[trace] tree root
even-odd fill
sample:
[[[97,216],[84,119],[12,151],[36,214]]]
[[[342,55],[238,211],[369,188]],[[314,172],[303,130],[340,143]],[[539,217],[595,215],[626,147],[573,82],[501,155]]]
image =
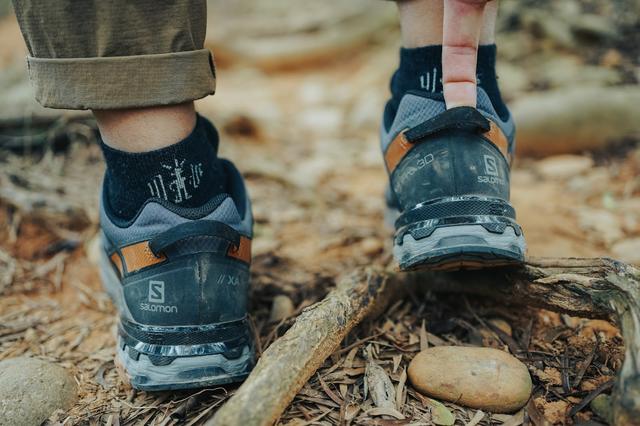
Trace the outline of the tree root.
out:
[[[265,351],[248,379],[207,424],[212,425],[270,425],[276,422],[300,389],[322,364],[339,346],[344,337],[364,319],[377,316],[392,302],[402,297],[408,289],[478,294],[513,303],[539,307],[580,317],[605,319],[613,322],[621,328],[626,347],[624,364],[618,374],[613,392],[612,405],[614,425],[627,426],[640,425],[640,271],[634,267],[610,259],[532,258],[523,267],[449,273],[440,273],[421,271],[404,273],[371,269],[357,272],[343,281],[321,301],[304,310],[291,328]]]

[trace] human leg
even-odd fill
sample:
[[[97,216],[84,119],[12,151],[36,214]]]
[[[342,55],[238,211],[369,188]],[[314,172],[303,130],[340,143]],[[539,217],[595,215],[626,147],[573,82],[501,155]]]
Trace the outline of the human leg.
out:
[[[479,48],[477,55],[477,108],[465,107],[446,109],[443,84],[442,45],[446,15],[444,2],[431,0],[406,0],[398,2],[404,46],[400,53],[400,65],[391,80],[391,98],[386,105],[381,130],[382,147],[390,179],[390,186],[387,192],[387,204],[396,216],[395,226],[394,253],[402,268],[428,267],[449,269],[497,265],[522,261],[525,247],[522,231],[515,221],[515,213],[509,203],[509,165],[513,150],[514,125],[500,96],[495,73],[495,53],[494,36],[497,4],[491,1],[484,11],[485,19],[478,33]],[[461,71],[455,68],[448,71],[453,78],[444,82],[465,83],[472,81],[475,90],[475,77],[455,78]],[[459,92],[465,92],[468,87],[462,83]]]
[[[103,246],[101,264],[102,281],[120,312],[117,358],[135,388],[150,390],[172,389],[212,385],[241,380],[253,366],[253,347],[246,317],[252,226],[250,206],[241,176],[230,162],[217,158],[218,134],[209,121],[196,115],[192,101],[214,92],[215,75],[211,53],[203,47],[206,18],[205,0],[162,2],[151,0],[130,1],[14,0],[14,5],[30,54],[27,60],[37,99],[46,107],[93,110],[103,138],[102,147],[107,165],[101,201],[100,216]]]

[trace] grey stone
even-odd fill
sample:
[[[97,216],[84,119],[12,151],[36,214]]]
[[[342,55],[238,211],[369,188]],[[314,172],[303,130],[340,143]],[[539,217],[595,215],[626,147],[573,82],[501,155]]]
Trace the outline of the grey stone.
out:
[[[612,255],[617,259],[630,263],[637,265],[640,265],[640,238],[636,237],[620,241],[613,245],[611,249]]]
[[[559,55],[555,53],[544,53],[546,54],[536,55],[537,59],[527,70],[531,78],[532,82],[552,88],[587,87],[596,87],[613,85],[618,84],[622,81],[622,75],[615,69],[583,64],[576,58]]]
[[[0,361],[0,426],[37,426],[49,418],[58,409],[67,410],[72,406],[77,397],[77,388],[76,383],[70,373],[60,366],[49,362],[34,358],[21,357]]]
[[[530,82],[527,73],[523,67],[519,67],[504,61],[499,61],[497,65],[497,72],[500,84],[500,90],[506,99],[514,99],[527,90],[530,84]]]
[[[579,153],[589,150],[602,149],[611,143],[637,137],[640,133],[640,112],[636,106],[640,103],[640,88],[636,85],[609,87],[578,87],[554,90],[522,97],[510,106],[518,127],[518,154],[523,155],[544,156],[568,153]]]
[[[580,37],[589,40],[604,40],[615,39],[619,37],[619,33],[616,29],[616,25],[605,17],[594,14],[585,14],[579,16],[572,24],[572,29],[575,34]]]

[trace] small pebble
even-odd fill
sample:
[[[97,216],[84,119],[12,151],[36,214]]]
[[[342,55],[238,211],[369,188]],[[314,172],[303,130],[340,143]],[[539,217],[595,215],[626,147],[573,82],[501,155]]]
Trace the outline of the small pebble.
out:
[[[284,295],[276,295],[273,300],[269,320],[271,322],[278,322],[292,315],[294,311],[294,305],[292,301],[288,296]]]
[[[600,394],[590,403],[590,407],[595,413],[606,421],[610,424],[613,424],[613,417],[611,396],[604,394]]]
[[[451,346],[440,346],[427,349],[419,353],[411,362],[408,371],[408,377],[415,388],[420,392],[433,398],[457,403],[461,405],[494,413],[513,413],[526,404],[532,391],[532,382],[527,367],[512,355],[500,350],[488,348]]]
[[[67,410],[73,405],[77,398],[77,385],[71,374],[61,366],[35,358],[21,357],[4,360],[0,362],[0,425],[25,426],[39,425],[49,418],[58,409]]]

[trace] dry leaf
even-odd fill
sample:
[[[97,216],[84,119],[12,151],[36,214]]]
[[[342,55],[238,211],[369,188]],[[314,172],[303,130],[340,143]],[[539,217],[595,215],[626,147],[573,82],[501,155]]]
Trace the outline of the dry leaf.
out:
[[[479,410],[475,413],[474,417],[464,426],[475,426],[481,422],[485,415],[485,413],[483,411]]]
[[[365,381],[367,388],[376,407],[383,408],[391,408],[395,409],[395,390],[391,380],[383,368],[375,363],[370,355],[370,347],[368,347],[367,363],[365,371]]]
[[[408,344],[411,345],[418,343],[420,341],[419,337],[414,334],[415,333],[410,333],[409,336],[409,340]]]
[[[345,419],[346,421],[350,421],[354,419],[356,417],[360,410],[360,406],[357,404],[348,404],[345,409]]]
[[[433,399],[429,398],[424,398],[423,400],[425,404],[430,410],[433,423],[440,426],[451,426],[455,424],[455,417],[451,411],[443,404]]]
[[[392,372],[395,374],[396,373],[400,363],[402,359],[402,354],[397,354],[392,357],[393,361],[393,368]]]
[[[380,416],[384,415],[393,417],[399,420],[404,420],[405,416],[394,408],[390,407],[377,407],[369,410],[365,413],[371,416]]]
[[[400,376],[399,381],[397,386],[396,397],[396,406],[398,410],[402,410],[404,403],[405,397],[405,393],[404,393],[407,376],[406,368],[404,368]]]
[[[491,417],[502,422],[502,426],[521,426],[524,422],[524,416],[525,410],[524,408],[513,415],[499,414],[495,414]]]

